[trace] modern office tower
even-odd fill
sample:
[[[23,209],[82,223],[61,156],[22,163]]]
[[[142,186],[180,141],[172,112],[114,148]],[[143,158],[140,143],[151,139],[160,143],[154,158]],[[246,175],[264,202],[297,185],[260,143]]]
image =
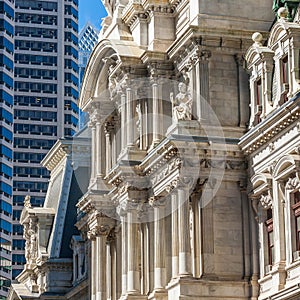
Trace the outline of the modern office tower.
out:
[[[23,230],[19,220],[25,196],[30,195],[33,206],[41,206],[44,201],[49,179],[49,172],[41,166],[40,162],[59,137],[70,136],[75,133],[78,117],[77,99],[78,95],[78,0],[53,0],[49,1],[27,0],[15,0],[15,67],[14,72],[15,76],[14,111],[14,154],[13,197],[13,249],[12,262],[13,266],[12,275],[13,279],[19,274],[25,261],[24,250]]]
[[[96,29],[91,23],[87,22],[86,24],[81,30],[79,34],[79,85],[81,85],[87,63],[90,56],[95,45],[97,44],[98,40],[99,30]],[[79,111],[79,129],[81,129],[86,123],[88,119],[88,115],[85,113],[81,111]]]
[[[0,112],[1,116],[0,123],[0,129],[1,133],[0,142],[0,166],[1,170],[0,175],[0,260],[0,299],[4,299],[10,285],[11,275],[11,242],[12,226],[11,222],[12,214],[12,175],[13,171],[12,167],[13,129],[13,70],[14,66],[13,59],[14,19],[14,5],[12,0],[0,1],[0,79]]]

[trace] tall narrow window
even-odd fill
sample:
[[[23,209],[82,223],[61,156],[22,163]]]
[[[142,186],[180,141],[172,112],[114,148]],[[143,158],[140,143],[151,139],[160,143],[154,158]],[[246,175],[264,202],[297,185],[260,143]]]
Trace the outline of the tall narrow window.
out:
[[[265,223],[267,229],[268,243],[268,261],[269,265],[273,265],[274,261],[274,243],[273,226],[273,222],[272,209],[268,209],[267,212],[267,219]]]
[[[255,86],[256,92],[255,90],[256,95],[255,95],[256,100],[255,107],[255,112],[254,112],[256,120],[256,124],[260,123],[261,119],[260,114],[261,116],[262,111],[263,95],[262,87],[262,83],[261,79],[260,79],[256,81]]]
[[[262,103],[262,84],[261,79],[260,79],[256,81],[256,104],[259,105]]]
[[[284,103],[285,102],[288,100],[287,95],[289,88],[289,73],[288,60],[288,56],[286,55],[281,61],[281,65],[282,83],[282,87],[281,94],[283,98]]]
[[[295,235],[296,243],[296,251],[300,251],[300,191],[293,193],[294,203],[292,206],[293,212],[294,212],[295,226],[295,231],[296,237]]]

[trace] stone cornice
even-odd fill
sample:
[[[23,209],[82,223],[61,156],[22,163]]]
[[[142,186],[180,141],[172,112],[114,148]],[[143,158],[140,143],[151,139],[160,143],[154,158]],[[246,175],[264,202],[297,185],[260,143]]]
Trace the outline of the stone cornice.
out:
[[[87,138],[78,138],[75,137],[71,138],[62,138],[57,141],[44,158],[41,163],[44,167],[45,167],[50,171],[51,171],[66,157],[72,153],[74,154],[74,150],[77,153],[84,153],[89,154],[90,152],[89,139]]]
[[[111,202],[109,197],[106,192],[99,192],[95,190],[89,190],[78,202],[76,205],[82,212],[89,214],[91,214],[99,212],[103,212],[106,210],[111,210],[112,208]]]
[[[142,0],[144,1],[136,0],[130,0],[122,12],[122,19],[125,24],[129,26],[133,25],[134,22],[139,18],[146,20],[149,20],[149,15],[154,14],[174,15],[175,10],[180,1],[175,1],[171,4],[165,0],[161,0],[158,5],[157,1],[149,0]]]
[[[264,120],[253,128],[246,134],[242,138],[239,143],[239,144],[242,149],[246,154],[250,154],[260,148],[265,146],[270,140],[293,123],[297,122],[299,120],[300,112],[300,106],[299,108],[300,100],[300,93],[299,93],[287,102],[272,113]]]
[[[193,136],[188,139],[180,140],[178,136],[171,135],[150,151],[146,157],[141,161],[124,161],[119,161],[118,163],[105,178],[107,182],[115,187],[110,193],[110,196],[115,205],[119,204],[121,195],[125,200],[129,197],[126,192],[131,189],[140,189],[147,188],[149,194],[155,196],[165,196],[178,186],[182,178],[192,177],[194,179],[199,178],[199,171],[206,179],[210,174],[211,170],[217,172],[220,170],[225,172],[229,169],[232,178],[243,178],[244,171],[247,168],[244,157],[237,145],[238,139],[235,140],[235,145],[228,144],[228,148],[225,152],[221,139],[220,141],[216,138],[211,140],[213,144],[212,146],[206,138]],[[190,142],[193,144],[192,149],[186,145]],[[226,143],[230,141],[225,140]]]
[[[178,61],[178,59],[181,61],[184,57],[191,56],[192,50],[196,44],[201,49],[212,50],[217,52],[225,48],[233,54],[238,53],[243,53],[251,46],[252,42],[250,38],[253,32],[252,31],[236,30],[234,32],[223,28],[222,29],[214,28],[203,28],[203,29],[193,26],[189,26],[185,33],[173,42],[173,43],[169,48],[167,52],[169,56],[172,61]],[[178,58],[182,57],[181,59]]]
[[[132,24],[134,21],[136,19],[145,13],[144,9],[141,3],[141,1],[137,0],[130,0],[123,10],[122,13],[122,19],[125,24],[128,25]]]

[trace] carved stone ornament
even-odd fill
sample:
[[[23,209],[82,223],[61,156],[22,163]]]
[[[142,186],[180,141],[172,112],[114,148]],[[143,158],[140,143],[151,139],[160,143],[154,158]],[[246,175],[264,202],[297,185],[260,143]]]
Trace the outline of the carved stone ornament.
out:
[[[107,236],[109,233],[111,229],[110,225],[106,224],[102,224],[104,225],[97,226],[96,231],[97,235],[103,235]]]
[[[259,201],[260,201],[260,203],[264,209],[269,209],[271,208],[272,210],[273,204],[273,200],[269,192],[267,195],[262,195]]]
[[[167,166],[163,167],[162,171],[158,172],[159,173],[154,174],[151,180],[152,185],[154,185],[158,183],[174,171],[174,170],[182,168],[181,167],[183,162],[182,159],[177,157],[178,158],[176,158],[167,164],[165,165]]]
[[[149,198],[149,205],[152,207],[161,207],[165,205],[166,203],[166,197],[153,196]]]
[[[32,265],[36,263],[36,261],[38,254],[38,246],[37,235],[38,237],[37,228],[37,220],[33,219],[30,219],[29,223],[24,224],[24,237],[26,242],[25,243],[25,256],[27,264],[28,264]]]
[[[87,233],[87,238],[90,240],[94,240],[96,237],[96,232],[92,230],[89,230]]]
[[[289,178],[286,184],[286,189],[291,190],[300,189],[300,182],[298,176],[297,176],[293,178]]]
[[[179,180],[180,179],[176,179],[172,181],[165,187],[166,192],[169,193],[175,188],[178,186]]]

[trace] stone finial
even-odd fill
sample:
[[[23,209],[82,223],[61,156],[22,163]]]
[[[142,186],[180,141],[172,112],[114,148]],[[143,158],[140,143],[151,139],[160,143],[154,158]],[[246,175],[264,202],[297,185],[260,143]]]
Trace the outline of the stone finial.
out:
[[[24,207],[27,208],[31,208],[31,201],[30,203],[31,197],[28,195],[27,194],[24,200]]]
[[[261,41],[262,43],[263,38],[262,34],[258,32],[255,32],[254,34],[253,32],[252,39],[256,45],[262,46],[260,45],[262,45]]]
[[[280,19],[287,19],[288,15],[288,11],[287,8],[283,7],[282,7],[280,8],[279,8],[277,13]]]

